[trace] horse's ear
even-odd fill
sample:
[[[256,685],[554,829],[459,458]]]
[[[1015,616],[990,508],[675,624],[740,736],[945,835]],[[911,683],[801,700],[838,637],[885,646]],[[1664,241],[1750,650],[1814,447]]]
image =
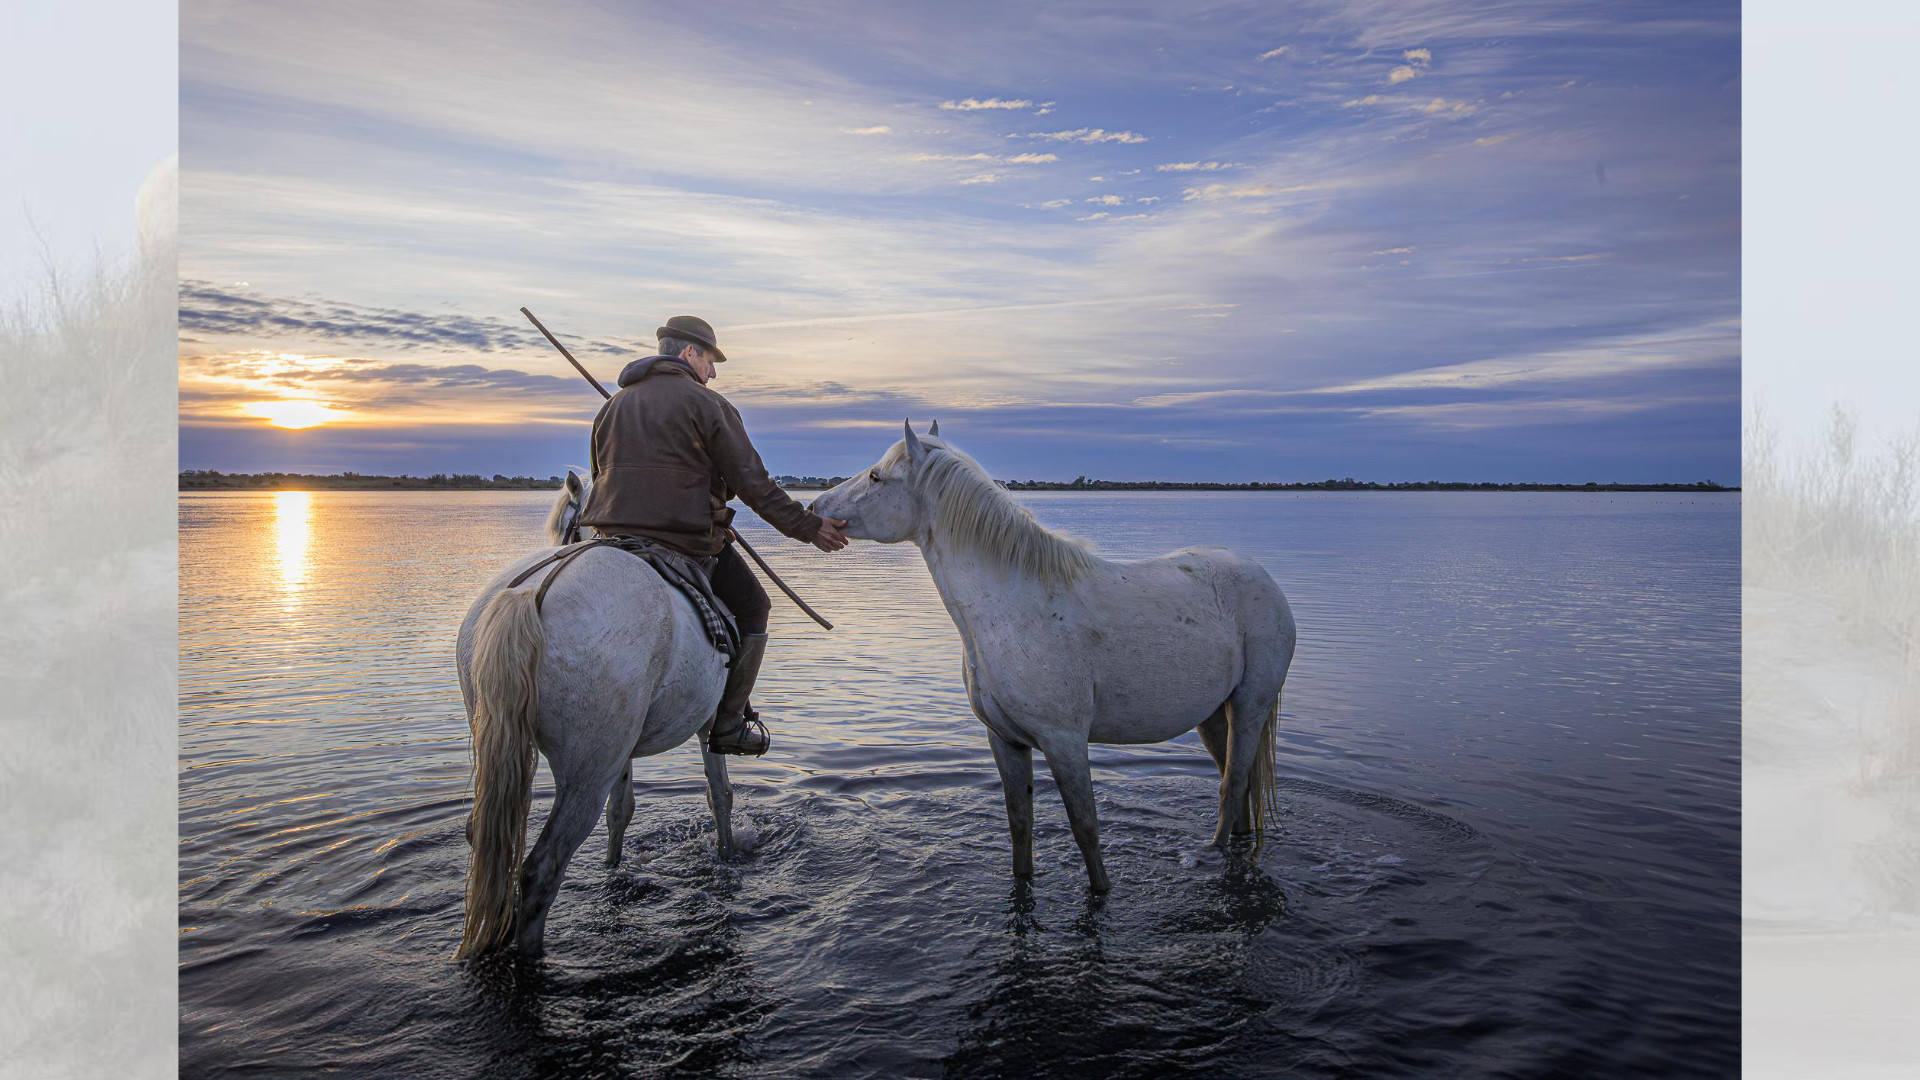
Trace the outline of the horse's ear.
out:
[[[924,456],[926,452],[925,448],[911,428],[909,419],[904,425],[906,445],[910,462],[916,462]]]
[[[931,424],[928,434],[936,438],[939,434],[939,426],[937,420],[934,420]]]
[[[578,493],[581,487],[581,482],[578,476],[569,468],[565,482],[565,487],[569,492]]]

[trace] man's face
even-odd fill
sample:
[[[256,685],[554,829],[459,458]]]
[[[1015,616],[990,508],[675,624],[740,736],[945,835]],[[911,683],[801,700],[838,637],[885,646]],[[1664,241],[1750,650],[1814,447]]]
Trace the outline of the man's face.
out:
[[[682,352],[682,359],[687,361],[702,384],[706,384],[716,376],[717,370],[709,354],[698,345],[690,345]]]

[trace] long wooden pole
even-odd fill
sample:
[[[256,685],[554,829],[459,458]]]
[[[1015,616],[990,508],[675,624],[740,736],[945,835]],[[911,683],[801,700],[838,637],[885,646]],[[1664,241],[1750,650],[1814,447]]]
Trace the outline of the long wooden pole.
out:
[[[789,599],[814,621],[826,629],[833,630],[833,624],[817,613],[777,575],[752,546],[735,530],[729,527],[728,532],[759,568]],[[520,311],[601,395],[606,400],[612,396],[527,308],[523,306]]]
[[[611,395],[543,324],[524,306],[519,310],[600,394],[605,399],[610,399]]]

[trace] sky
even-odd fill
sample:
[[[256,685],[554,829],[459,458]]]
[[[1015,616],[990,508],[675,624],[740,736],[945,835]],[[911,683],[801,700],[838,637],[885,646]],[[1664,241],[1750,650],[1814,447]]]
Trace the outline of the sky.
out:
[[[673,313],[706,317],[730,357],[717,377],[774,473],[848,475],[879,457],[911,415],[1009,479],[1654,481],[1737,480],[1740,418],[1740,25],[1736,4],[1399,1],[1288,4],[813,4],[306,5],[188,0],[181,13],[182,468],[551,475],[582,461],[597,397],[517,313],[530,306],[605,383],[653,346],[652,329]]]
[[[135,249],[135,195],[142,181],[176,149],[177,58],[174,48],[175,6],[153,0],[65,0],[7,6],[5,33],[0,33],[0,134],[6,139],[0,157],[0,304],[30,303],[43,295],[54,275],[72,280]]]

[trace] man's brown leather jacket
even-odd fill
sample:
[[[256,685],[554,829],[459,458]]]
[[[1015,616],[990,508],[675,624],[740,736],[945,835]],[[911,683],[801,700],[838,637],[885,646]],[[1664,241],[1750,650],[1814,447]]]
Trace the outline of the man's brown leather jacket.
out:
[[[740,415],[724,397],[701,384],[683,362],[659,355],[630,363],[618,378],[619,389],[597,414],[591,434],[592,491],[581,517],[582,524],[648,537],[700,558],[720,553],[734,512],[726,504],[734,494],[782,534],[811,543],[822,524],[821,519],[775,486],[746,433]]]

